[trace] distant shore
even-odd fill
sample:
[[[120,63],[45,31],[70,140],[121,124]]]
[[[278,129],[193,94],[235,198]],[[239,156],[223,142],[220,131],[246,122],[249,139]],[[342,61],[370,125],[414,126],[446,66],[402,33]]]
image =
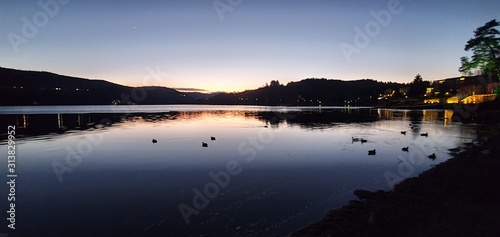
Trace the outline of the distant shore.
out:
[[[328,212],[324,219],[297,231],[291,237],[314,236],[437,236],[500,236],[500,135],[498,134],[476,144],[472,143],[464,144],[462,148],[463,152],[457,154],[452,158],[421,174],[417,177],[408,179],[396,185],[392,190],[372,192],[357,189],[354,193],[359,198],[340,208]]]

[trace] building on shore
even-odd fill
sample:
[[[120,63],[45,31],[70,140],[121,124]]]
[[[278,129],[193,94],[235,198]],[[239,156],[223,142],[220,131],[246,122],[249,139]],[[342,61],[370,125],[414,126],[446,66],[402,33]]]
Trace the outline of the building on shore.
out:
[[[447,103],[448,104],[460,103],[465,104],[476,104],[494,100],[497,96],[499,85],[498,79],[493,77],[484,76],[480,75],[481,76],[457,77],[433,81],[426,90],[426,94],[424,96],[424,103],[429,104],[434,104],[438,103],[443,104]]]

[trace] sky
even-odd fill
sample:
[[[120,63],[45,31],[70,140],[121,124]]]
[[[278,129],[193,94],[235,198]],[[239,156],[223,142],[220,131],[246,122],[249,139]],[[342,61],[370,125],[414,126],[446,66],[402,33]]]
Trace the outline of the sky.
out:
[[[222,91],[231,92],[258,88],[275,79],[283,84],[311,77],[350,80],[370,78],[380,81],[411,82],[416,74],[421,74],[424,80],[434,80],[459,76],[460,57],[472,55],[463,49],[476,28],[493,19],[500,20],[500,0],[452,1],[428,0],[378,0],[366,1],[314,0],[137,0],[103,0],[99,1],[79,0],[0,0],[0,67],[49,72],[92,79],[102,79],[129,86],[160,86],[209,92]]]

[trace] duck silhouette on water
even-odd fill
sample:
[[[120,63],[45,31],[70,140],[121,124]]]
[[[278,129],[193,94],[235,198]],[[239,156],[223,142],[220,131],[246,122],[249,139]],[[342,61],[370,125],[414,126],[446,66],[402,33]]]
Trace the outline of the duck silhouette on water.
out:
[[[432,154],[427,157],[432,160],[435,160],[436,158],[436,157],[435,153]]]
[[[158,142],[157,141],[156,139],[152,139],[152,143],[154,144]]]
[[[368,155],[375,155],[376,154],[376,150],[374,148],[373,150],[369,150],[368,153]]]
[[[403,146],[402,151],[408,152],[409,151],[409,147],[404,147]]]
[[[202,142],[202,147],[208,147],[208,144],[204,142]]]

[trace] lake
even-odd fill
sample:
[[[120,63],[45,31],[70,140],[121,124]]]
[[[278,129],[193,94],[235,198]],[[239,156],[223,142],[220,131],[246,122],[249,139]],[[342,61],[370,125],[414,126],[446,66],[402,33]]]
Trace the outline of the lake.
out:
[[[351,193],[358,188],[369,190],[388,189],[403,178],[412,177],[452,157],[449,150],[473,141],[488,131],[488,126],[475,124],[466,125],[451,121],[451,111],[433,110],[394,110],[365,108],[170,105],[166,106],[50,106],[0,107],[0,119],[3,131],[0,143],[2,170],[7,171],[7,126],[15,125],[16,167],[16,230],[7,229],[8,208],[2,204],[3,222],[0,233],[15,233],[19,236],[255,236],[286,235],[323,217],[328,210],[342,206],[356,197]],[[3,188],[0,194],[3,201],[8,197],[9,191]],[[352,137],[366,139],[366,142],[354,141]],[[376,155],[368,155],[368,150],[376,149]],[[434,152],[437,159],[427,158]],[[4,184],[9,181],[4,175]],[[408,152],[401,149],[408,146]]]

